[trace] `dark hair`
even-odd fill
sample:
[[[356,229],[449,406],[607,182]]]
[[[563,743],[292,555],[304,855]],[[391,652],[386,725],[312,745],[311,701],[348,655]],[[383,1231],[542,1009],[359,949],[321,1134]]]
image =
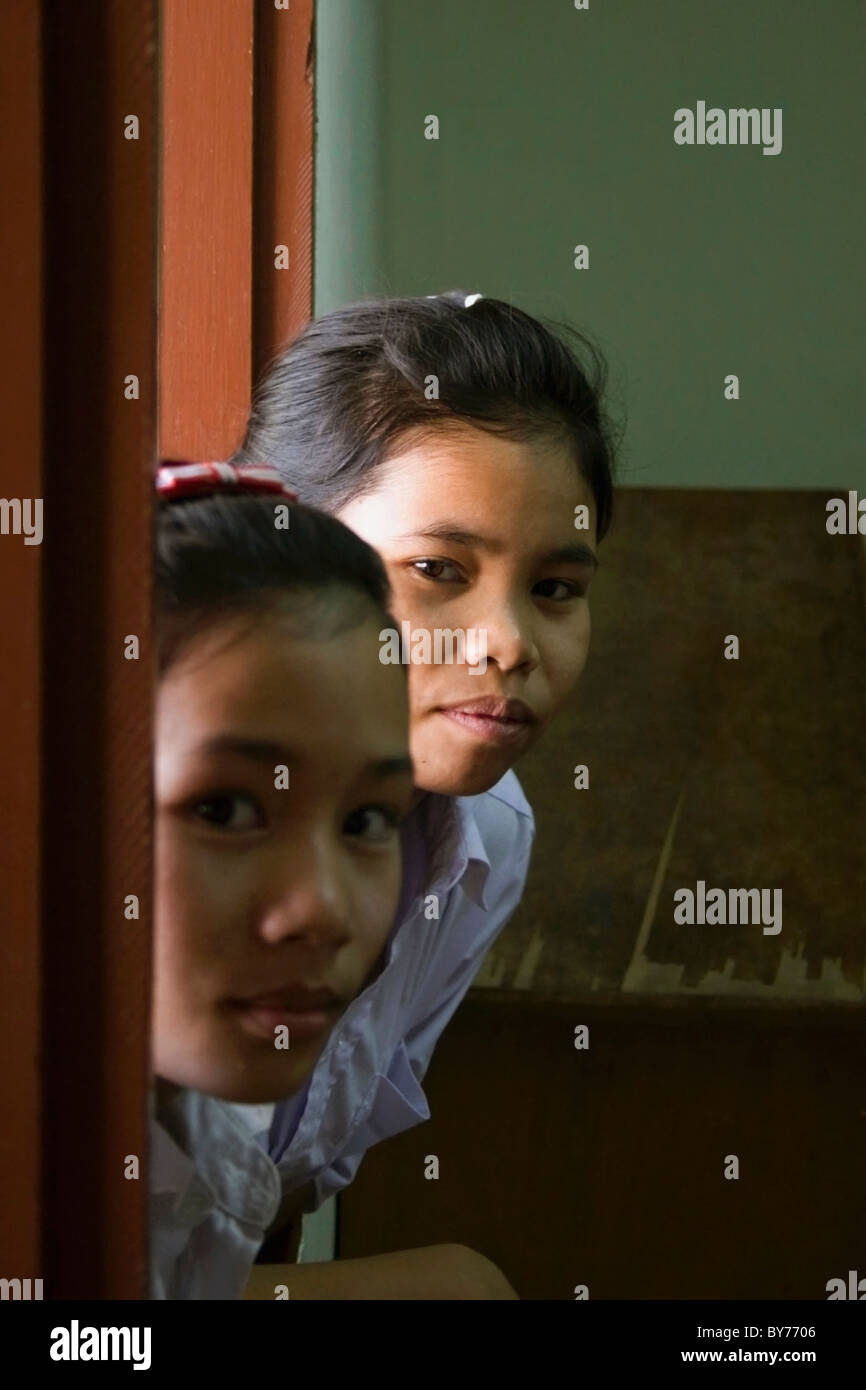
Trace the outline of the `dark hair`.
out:
[[[298,618],[304,622],[304,636],[331,636],[336,631],[359,622],[369,604],[392,626],[387,610],[389,587],[384,567],[376,551],[336,519],[289,501],[252,495],[217,495],[161,503],[156,511],[155,586],[158,663],[161,673],[176,659],[182,649],[203,627],[232,615],[266,610],[288,592],[298,598]],[[275,506],[287,506],[288,529],[277,528]],[[315,602],[315,614],[309,611],[309,599]]]
[[[483,297],[466,309],[462,291],[437,296],[374,300],[339,309],[311,322],[271,365],[255,392],[245,437],[234,463],[271,463],[304,500],[325,510],[336,510],[369,487],[372,470],[392,453],[399,437],[411,429],[440,427],[458,420],[510,438],[524,439],[547,434],[564,436],[574,447],[576,460],[596,500],[599,539],[607,532],[612,516],[613,431],[601,408],[608,370],[601,354],[585,336],[561,325],[556,331],[504,301]],[[426,399],[425,384],[430,375],[438,378],[438,399]],[[563,337],[568,336],[588,361],[584,367]]]

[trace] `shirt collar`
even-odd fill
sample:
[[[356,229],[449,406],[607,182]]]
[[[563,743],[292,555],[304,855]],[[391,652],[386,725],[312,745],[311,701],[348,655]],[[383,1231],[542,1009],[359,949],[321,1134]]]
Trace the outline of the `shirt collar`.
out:
[[[216,1206],[240,1220],[267,1227],[276,1214],[281,1196],[281,1183],[275,1168],[262,1146],[257,1143],[248,1120],[237,1115],[233,1104],[185,1088],[159,1097],[152,1110],[152,1119],[168,1138],[156,1146],[157,1171],[150,1176],[153,1191],[175,1190],[184,1201],[184,1190],[190,1182],[204,1186]]]
[[[471,802],[473,798],[455,797],[427,792],[410,818],[413,822],[407,847],[408,887],[413,900],[419,894],[448,893],[458,884],[474,904],[486,911],[490,908],[485,893],[491,868],[491,864]],[[421,850],[420,873],[418,855],[419,846]]]

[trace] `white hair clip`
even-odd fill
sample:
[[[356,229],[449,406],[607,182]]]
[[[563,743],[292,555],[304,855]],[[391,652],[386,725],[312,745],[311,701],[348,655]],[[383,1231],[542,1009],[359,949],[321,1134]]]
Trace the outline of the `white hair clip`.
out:
[[[481,293],[471,293],[464,296],[463,308],[473,307],[471,306],[484,297]],[[446,298],[446,295],[429,295],[425,296],[428,300],[435,299]]]

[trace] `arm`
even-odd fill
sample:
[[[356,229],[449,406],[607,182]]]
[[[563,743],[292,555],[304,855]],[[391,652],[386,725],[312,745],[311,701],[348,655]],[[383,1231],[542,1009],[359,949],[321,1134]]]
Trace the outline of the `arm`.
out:
[[[501,1271],[488,1259],[467,1247],[454,1244],[442,1244],[362,1258],[300,1265],[258,1265],[254,1268],[243,1299],[262,1301],[275,1299],[275,1286],[286,1285],[290,1300],[472,1300],[517,1300],[518,1296]]]
[[[315,1197],[314,1186],[311,1180],[301,1188],[290,1192],[284,1196],[279,1210],[269,1230],[257,1257],[257,1264],[279,1264],[296,1260],[301,1237],[303,1213],[310,1209]]]

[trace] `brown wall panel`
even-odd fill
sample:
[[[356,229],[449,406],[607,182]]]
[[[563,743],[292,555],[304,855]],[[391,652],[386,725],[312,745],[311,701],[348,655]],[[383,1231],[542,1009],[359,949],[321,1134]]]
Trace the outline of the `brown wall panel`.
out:
[[[478,983],[543,992],[614,990],[662,995],[672,993],[854,1002],[866,1000],[866,859],[862,850],[866,812],[866,558],[861,537],[828,535],[824,493],[630,489],[619,494],[616,523],[600,549],[602,565],[592,589],[593,638],[588,666],[573,698],[549,732],[516,768],[537,819],[537,836],[526,892],[512,922],[488,957]],[[765,935],[760,925],[676,925],[673,893],[700,880],[710,887],[782,889],[782,931]],[[739,635],[739,660],[723,658],[725,635]],[[572,769],[588,765],[590,788],[576,791]]]
[[[826,1282],[862,1266],[866,1229],[861,1180],[866,1162],[866,1067],[861,1010],[855,1006],[748,1006],[687,1000],[662,1003],[622,999],[556,1005],[497,991],[474,991],[458,1012],[438,1046],[425,1084],[433,1119],[369,1151],[352,1186],[341,1196],[339,1255],[349,1257],[443,1241],[467,1243],[498,1263],[524,1299],[572,1300],[576,1284],[587,1284],[590,1299],[826,1299]],[[724,1159],[732,1153],[740,1159],[740,1179],[724,1179]],[[573,1048],[575,1025],[589,1025],[589,1049]],[[440,1179],[424,1179],[425,1157],[439,1156]]]

